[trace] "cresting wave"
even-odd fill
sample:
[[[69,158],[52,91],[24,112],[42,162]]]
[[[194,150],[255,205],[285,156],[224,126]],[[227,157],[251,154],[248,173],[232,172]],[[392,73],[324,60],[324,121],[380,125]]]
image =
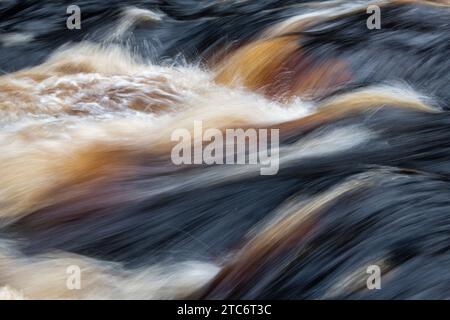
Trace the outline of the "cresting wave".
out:
[[[82,29],[66,30],[65,1],[57,4],[32,1],[0,1],[0,68],[5,71],[0,78],[0,298],[27,299],[398,299],[450,299],[450,80],[450,7],[443,1],[380,1],[382,29],[367,30],[367,2],[279,0],[249,1],[112,1],[109,5],[81,0]],[[171,159],[171,133],[180,128],[193,128],[194,121],[202,121],[203,127],[224,131],[229,128],[279,129],[279,172],[274,176],[260,176],[258,165],[175,165]],[[383,290],[368,290],[366,267],[378,264],[382,273]],[[67,289],[67,267],[75,265],[82,269],[81,290]]]

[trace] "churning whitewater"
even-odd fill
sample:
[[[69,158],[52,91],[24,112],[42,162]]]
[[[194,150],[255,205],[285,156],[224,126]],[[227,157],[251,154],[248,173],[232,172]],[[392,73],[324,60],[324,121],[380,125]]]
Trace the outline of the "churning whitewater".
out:
[[[186,0],[78,1],[75,7],[68,1],[53,2],[0,0],[0,260],[0,299],[450,299],[450,24],[450,8],[446,1],[370,1],[380,12],[379,26],[366,1],[253,0],[199,1]],[[212,310],[197,309],[204,316]]]

